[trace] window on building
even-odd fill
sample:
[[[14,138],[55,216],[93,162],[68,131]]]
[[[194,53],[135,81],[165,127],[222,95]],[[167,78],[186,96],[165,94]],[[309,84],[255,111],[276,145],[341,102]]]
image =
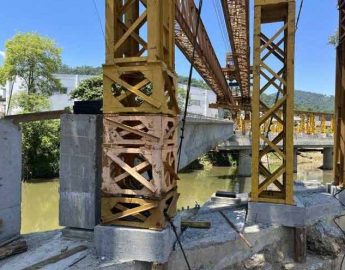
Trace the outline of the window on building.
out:
[[[61,90],[61,94],[67,94],[68,90],[68,88],[66,87],[62,87]]]
[[[200,100],[195,100],[191,99],[190,101],[190,105],[199,106],[201,106],[201,104]]]

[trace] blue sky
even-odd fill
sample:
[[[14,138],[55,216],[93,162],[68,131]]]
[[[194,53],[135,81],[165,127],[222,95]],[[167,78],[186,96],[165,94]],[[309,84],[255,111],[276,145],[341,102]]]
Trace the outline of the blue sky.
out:
[[[54,39],[63,50],[63,62],[72,66],[83,65],[100,66],[104,61],[104,39],[95,8],[92,0],[36,0],[32,1],[22,0],[15,1],[2,1],[1,5],[0,28],[0,51],[4,50],[4,42],[18,32],[34,31]],[[296,89],[306,90],[319,93],[334,94],[335,60],[335,49],[327,44],[328,36],[337,30],[338,13],[335,0],[304,0],[304,5],[296,37],[295,78]],[[217,17],[214,2],[220,0],[204,0],[204,5],[202,13],[202,18],[221,64],[225,63],[226,44],[222,37],[222,32]],[[189,64],[181,53],[177,49],[176,54],[176,69],[178,74],[188,75]],[[104,25],[104,0],[95,0]],[[251,18],[253,15],[253,1],[251,0]],[[296,7],[298,12],[300,0],[297,0]]]

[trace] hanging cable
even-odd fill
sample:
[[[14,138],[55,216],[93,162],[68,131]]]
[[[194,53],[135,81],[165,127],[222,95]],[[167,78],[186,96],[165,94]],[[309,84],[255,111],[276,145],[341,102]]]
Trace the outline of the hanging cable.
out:
[[[213,0],[213,6],[215,10],[216,15],[220,29],[221,34],[224,44],[226,50],[229,51],[230,51],[230,47],[229,42],[226,37],[224,30],[225,30],[225,23],[222,19],[221,13],[219,9],[219,0]]]
[[[197,12],[198,15],[196,24],[195,33],[193,40],[193,51],[192,55],[190,68],[189,73],[187,88],[186,98],[183,117],[182,120],[181,134],[180,139],[180,143],[178,149],[178,156],[177,169],[178,171],[180,166],[181,152],[183,143],[185,126],[186,119],[188,106],[191,87],[191,83],[195,58],[195,49],[196,47],[198,34],[199,26],[201,18],[201,12],[202,8],[203,0],[199,0],[199,6]]]
[[[101,30],[104,38],[105,40],[105,33],[104,31],[102,22],[98,8],[96,3],[95,0],[92,0],[94,7],[96,15],[97,16],[100,27]]]
[[[298,28],[299,21],[300,19],[303,6],[304,0],[301,0],[301,1],[298,14],[296,22],[296,27],[295,32],[297,32]]]
[[[177,230],[173,222],[167,213],[166,212],[164,213],[166,218],[170,224],[172,228],[175,235],[177,241],[182,252],[183,256],[188,268],[188,270],[189,270],[193,269],[191,268],[187,257],[184,249],[178,235]]]
[[[6,115],[8,115],[10,110],[12,95],[14,86],[14,82],[12,81],[8,82],[11,84],[10,90],[8,103],[7,106],[7,110]]]

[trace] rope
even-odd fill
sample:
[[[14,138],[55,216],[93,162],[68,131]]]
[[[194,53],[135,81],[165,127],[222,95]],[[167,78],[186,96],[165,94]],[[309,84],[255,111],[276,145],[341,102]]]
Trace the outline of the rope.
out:
[[[195,34],[193,40],[193,50],[190,68],[189,73],[187,88],[187,91],[185,104],[181,130],[180,143],[178,149],[178,157],[177,170],[178,170],[180,166],[181,152],[183,143],[185,126],[186,119],[188,106],[190,93],[191,87],[191,82],[193,73],[193,69],[195,58],[195,48],[197,43],[197,39],[200,21],[201,19],[201,12],[202,8],[203,0],[199,0],[198,14]]]

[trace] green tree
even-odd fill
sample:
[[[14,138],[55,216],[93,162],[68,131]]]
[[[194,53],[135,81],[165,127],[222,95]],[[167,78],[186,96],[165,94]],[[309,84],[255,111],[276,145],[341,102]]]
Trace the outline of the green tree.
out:
[[[74,99],[82,101],[95,100],[103,99],[103,80],[101,76],[97,76],[90,78],[83,81],[81,83],[77,88],[70,93],[71,100],[72,99]],[[185,108],[184,107],[186,96],[186,90],[183,88],[178,87],[177,92],[177,99],[179,107],[181,111]]]
[[[103,80],[101,76],[97,76],[90,78],[83,81],[80,84],[77,88],[70,93],[70,98],[82,101],[93,100],[98,100],[103,98]]]
[[[334,34],[329,37],[328,42],[331,45],[336,46],[334,47],[338,46],[339,40],[339,31],[336,31]]]
[[[101,67],[83,66],[71,67],[65,64],[61,66],[61,67],[58,71],[58,73],[67,74],[74,74],[93,75],[101,75],[103,71]]]
[[[11,39],[6,42],[5,49],[5,55],[6,55],[3,66],[0,67],[0,84],[4,84],[8,80],[13,80],[16,78],[20,78],[23,82],[22,87],[29,93],[41,93],[49,95],[54,91],[61,91],[61,86],[60,81],[55,78],[52,74],[58,71],[61,65],[61,49],[57,47],[54,41],[48,38],[43,37],[36,33],[21,33],[16,35]]]
[[[59,142],[60,124],[58,120],[50,120],[46,121],[40,121],[25,123],[21,123],[22,135],[22,139],[23,157],[22,161],[23,165],[23,175],[24,179],[37,178],[50,178],[58,176],[59,168]],[[28,94],[24,91],[13,95],[13,106],[21,113],[37,112],[51,109],[50,108],[50,103],[48,97],[38,93]]]

